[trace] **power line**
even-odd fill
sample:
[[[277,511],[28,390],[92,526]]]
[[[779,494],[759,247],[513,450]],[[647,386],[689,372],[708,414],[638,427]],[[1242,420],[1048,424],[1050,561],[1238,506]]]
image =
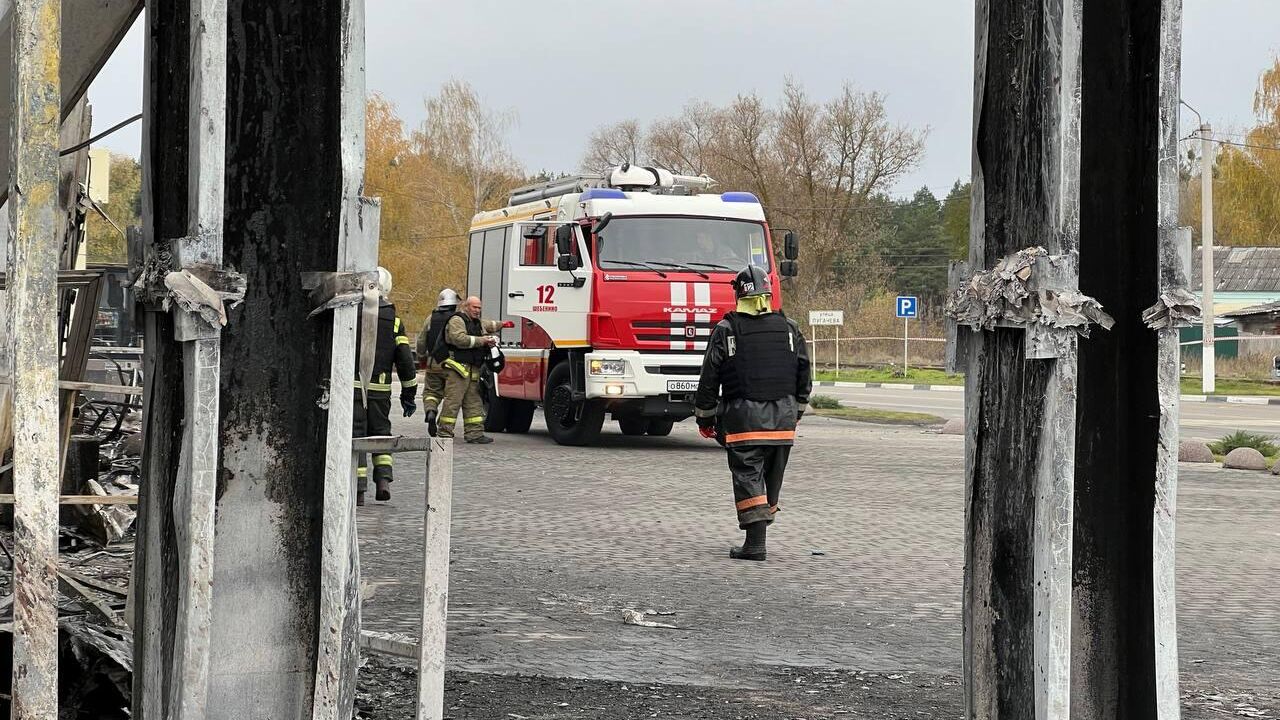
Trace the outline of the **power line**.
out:
[[[1209,141],[1216,144],[1251,149],[1270,151],[1280,151],[1280,146],[1275,146],[1259,145],[1251,143],[1245,143],[1216,138],[1210,138]],[[1179,142],[1184,142],[1194,140],[1203,140],[1198,135],[1192,134],[1179,140]]]
[[[1215,139],[1211,141],[1218,143],[1218,144],[1250,149],[1270,151],[1280,151],[1280,146],[1268,146],[1246,143],[1242,143]]]
[[[82,142],[60,151],[59,156],[64,157],[80,150],[143,118],[143,114],[137,114],[94,136]]]

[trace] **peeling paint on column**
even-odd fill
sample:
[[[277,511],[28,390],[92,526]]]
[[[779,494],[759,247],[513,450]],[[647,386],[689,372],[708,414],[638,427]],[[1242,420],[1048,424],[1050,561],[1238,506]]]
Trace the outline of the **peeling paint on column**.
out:
[[[57,191],[59,178],[58,145],[61,111],[60,61],[61,53],[61,0],[15,0],[13,7],[12,163],[10,195],[11,231],[8,258],[8,331],[14,345],[14,407],[22,410],[14,413],[14,571],[12,717],[16,720],[56,720],[58,695],[57,552],[59,477],[59,407],[57,389],[57,274],[60,252]]]
[[[1198,324],[1200,312],[1194,296],[1187,289],[1191,232],[1179,228],[1179,168],[1178,123],[1180,103],[1182,34],[1182,0],[1161,0],[1159,79],[1158,216],[1158,257],[1160,300],[1167,308],[1168,325],[1158,328],[1157,382],[1160,413],[1152,528],[1153,568],[1153,629],[1155,713],[1156,720],[1177,720],[1180,716],[1179,666],[1176,613],[1175,572],[1179,432],[1180,354],[1178,326]]]

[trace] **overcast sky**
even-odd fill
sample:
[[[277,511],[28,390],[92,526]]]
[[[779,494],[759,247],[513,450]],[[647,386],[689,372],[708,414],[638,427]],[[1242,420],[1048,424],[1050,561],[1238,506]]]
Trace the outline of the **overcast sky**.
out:
[[[929,131],[925,161],[894,190],[905,195],[926,184],[940,195],[969,172],[972,87],[973,1],[967,0],[651,0],[624,2],[474,0],[368,0],[368,87],[391,98],[411,127],[423,119],[423,99],[452,77],[470,82],[490,107],[515,110],[520,121],[511,134],[511,148],[526,170],[576,171],[589,133],[602,124],[633,117],[645,121],[677,113],[691,98],[724,104],[740,93],[756,92],[770,101],[777,97],[788,74],[800,80],[815,99],[830,98],[846,83],[886,94],[889,114],[898,122]],[[1241,130],[1252,121],[1252,98],[1259,73],[1280,51],[1280,0],[1185,0],[1183,97],[1218,128]],[[91,88],[96,127],[104,128],[141,110],[142,23],[138,23]],[[136,125],[103,144],[132,156],[138,153],[139,133]],[[1184,113],[1184,126],[1191,128],[1194,116]]]

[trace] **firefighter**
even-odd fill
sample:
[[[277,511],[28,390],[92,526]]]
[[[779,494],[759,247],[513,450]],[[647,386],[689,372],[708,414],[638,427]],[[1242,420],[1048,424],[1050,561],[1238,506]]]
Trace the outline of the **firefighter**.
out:
[[[445,288],[439,295],[436,308],[427,319],[417,339],[417,352],[419,357],[425,359],[423,402],[429,435],[437,436],[437,427],[438,409],[444,394],[447,372],[442,363],[448,356],[447,348],[440,340],[446,324],[451,316],[455,314],[460,301],[457,292],[450,288]]]
[[[497,345],[497,337],[493,334],[501,328],[501,321],[481,320],[482,305],[479,297],[471,296],[466,299],[455,314],[449,318],[444,331],[444,342],[448,350],[448,356],[443,362],[446,372],[445,396],[439,411],[438,436],[453,438],[459,409],[462,413],[465,442],[475,444],[489,444],[494,440],[484,434],[484,409],[480,394],[480,383],[491,348]]]
[[[395,307],[388,298],[392,285],[392,275],[380,266],[377,270],[379,290],[382,295],[379,312],[375,359],[372,377],[367,388],[367,404],[362,391],[357,359],[353,416],[353,437],[380,436],[390,435],[392,431],[390,415],[393,369],[401,384],[400,401],[405,418],[412,416],[416,410],[416,374],[409,341],[402,320],[397,316]],[[377,501],[390,500],[390,484],[393,479],[393,455],[376,453],[373,457],[373,472]],[[366,459],[363,453],[359,459],[357,474],[357,505],[364,505],[368,474]],[[361,341],[359,329],[357,324],[357,349]]]
[[[796,324],[782,314],[771,310],[771,288],[766,271],[752,264],[740,272],[733,281],[738,306],[716,325],[708,342],[695,401],[695,414],[701,435],[721,441],[727,451],[739,527],[746,531],[745,543],[730,550],[730,558],[759,561],[766,560],[765,532],[777,512],[781,487],[797,424],[806,410],[811,384],[809,361],[804,338]]]

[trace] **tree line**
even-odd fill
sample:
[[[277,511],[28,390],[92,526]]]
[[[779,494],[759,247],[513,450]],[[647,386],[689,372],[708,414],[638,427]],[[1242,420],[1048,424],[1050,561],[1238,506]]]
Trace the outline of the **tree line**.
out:
[[[802,318],[807,309],[844,309],[853,320],[853,332],[877,333],[893,329],[890,299],[897,293],[920,295],[925,312],[937,320],[945,293],[948,261],[968,256],[970,185],[959,180],[942,198],[926,187],[907,198],[894,198],[891,191],[922,162],[927,131],[892,121],[883,95],[846,85],[831,98],[815,98],[796,80],[786,80],[776,102],[748,93],[721,105],[694,100],[674,114],[645,123],[633,117],[600,127],[585,139],[579,170],[596,173],[625,162],[662,167],[677,173],[713,176],[720,190],[749,191],[761,199],[774,230],[794,230],[802,239],[802,271],[786,290],[788,310]],[[508,142],[516,114],[488,107],[469,84],[454,80],[424,100],[425,120],[410,129],[389,100],[374,93],[367,103],[367,158],[364,194],[382,198],[380,262],[395,274],[393,298],[410,324],[420,323],[433,307],[437,293],[446,285],[465,292],[469,224],[474,213],[503,206],[512,188],[553,174],[524,172]],[[1214,169],[1216,243],[1226,245],[1280,246],[1280,62],[1262,72],[1254,100],[1257,124],[1246,132],[1222,133]],[[138,223],[140,168],[132,158],[114,156],[109,211],[120,228]],[[1182,221],[1198,236],[1200,211],[1198,143],[1190,143],[1183,167]],[[89,218],[89,256],[93,262],[123,262],[125,249],[119,233],[99,217]]]

